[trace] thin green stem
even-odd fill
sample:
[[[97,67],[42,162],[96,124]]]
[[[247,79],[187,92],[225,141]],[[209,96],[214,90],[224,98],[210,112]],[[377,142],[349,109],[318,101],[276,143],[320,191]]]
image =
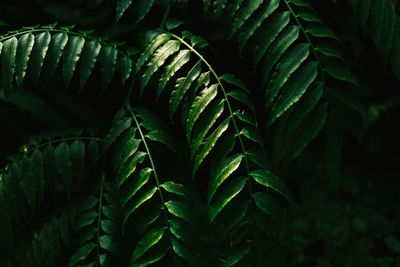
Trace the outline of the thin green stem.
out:
[[[39,28],[37,29],[28,29],[24,30],[11,34],[0,37],[0,42],[3,42],[13,37],[18,37],[16,36],[22,35],[26,33],[41,32],[48,32],[63,33],[67,33],[71,35],[74,35],[79,36],[83,38],[96,41],[102,44],[103,45],[109,46],[113,46],[113,45],[102,40],[89,35],[73,31],[61,29],[47,28]],[[119,53],[128,56],[127,53],[122,50],[118,48],[116,48]]]
[[[171,36],[177,39],[187,47],[194,53],[198,56],[201,61],[204,62],[211,72],[217,81],[217,82],[223,93],[225,100],[227,104],[228,110],[232,119],[232,122],[237,136],[243,153],[245,157],[245,164],[248,175],[250,175],[250,171],[248,159],[247,152],[245,148],[243,140],[242,140],[240,132],[238,128],[232,108],[225,89],[219,77],[208,61],[196,50],[182,38],[174,34],[170,33]],[[249,183],[249,188],[251,194],[252,190],[251,183]]]
[[[100,189],[99,198],[98,218],[97,223],[97,237],[96,250],[97,258],[96,256],[97,262],[97,266],[100,266],[99,258],[100,256],[100,231],[101,223],[102,207],[103,193],[103,189],[105,178],[105,173],[103,172],[101,179]]]

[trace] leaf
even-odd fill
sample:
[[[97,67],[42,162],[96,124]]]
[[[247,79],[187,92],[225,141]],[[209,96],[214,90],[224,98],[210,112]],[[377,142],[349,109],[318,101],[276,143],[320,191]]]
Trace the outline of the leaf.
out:
[[[75,266],[81,261],[86,259],[88,255],[92,252],[95,247],[95,244],[91,243],[88,243],[80,248],[72,255],[70,259],[69,264],[70,267]]]
[[[135,9],[138,15],[138,16],[135,22],[137,23],[143,19],[149,12],[154,3],[155,0],[139,0],[135,2]]]
[[[182,184],[176,183],[172,181],[168,181],[160,185],[160,187],[164,188],[165,190],[166,191],[172,194],[179,195],[179,196],[188,197],[187,193],[184,186]]]
[[[260,170],[262,169],[251,172],[250,175],[256,182],[278,193],[282,196],[292,205],[294,203],[292,195],[285,183],[277,176],[271,173],[270,171],[266,170]]]
[[[158,243],[158,242],[162,237],[164,233],[164,229],[160,228],[156,229],[153,229],[146,233],[143,237],[138,243],[135,249],[132,254],[131,259],[131,265],[135,263],[141,256],[153,246]]]
[[[15,75],[16,82],[18,87],[21,87],[25,76],[31,52],[35,41],[35,36],[31,33],[27,33],[23,35],[22,35],[18,41],[18,45],[17,50],[15,66],[16,66]]]
[[[73,36],[69,39],[63,54],[63,75],[66,85],[67,89],[69,87],[74,73],[75,71],[76,65],[80,57],[81,52],[85,43],[85,39],[79,36]]]
[[[259,7],[263,2],[262,0],[251,0],[247,2],[247,6],[246,7],[239,10],[238,14],[234,20],[232,24],[232,28],[230,34],[231,36],[237,32],[250,17]]]
[[[239,101],[244,104],[251,110],[253,114],[255,114],[255,110],[253,102],[250,98],[249,95],[242,91],[238,90],[231,90],[227,95],[238,101]]]
[[[327,112],[327,102],[318,107],[309,115],[309,119],[304,126],[303,124],[298,134],[290,148],[289,157],[290,160],[296,157],[301,154],[304,149],[317,135],[322,128],[326,121],[328,115]]]
[[[223,74],[220,78],[220,80],[222,80],[228,83],[244,90],[247,91],[246,85],[242,82],[242,81],[232,74],[226,73],[228,74]]]
[[[46,63],[48,75],[52,76],[58,65],[60,60],[63,53],[63,51],[69,39],[67,34],[63,32],[62,33],[58,33],[53,36],[49,45],[48,51],[48,55],[46,58]]]
[[[183,98],[186,92],[187,92],[194,81],[200,74],[201,70],[201,61],[198,61],[185,77],[179,78],[177,80],[174,90],[172,91],[169,103],[170,115],[171,120]]]
[[[335,57],[341,60],[342,61],[344,61],[344,59],[340,51],[335,46],[330,43],[318,43],[317,45],[316,43],[314,50],[321,53],[322,54],[328,56]]]
[[[101,75],[101,82],[102,92],[104,93],[105,89],[107,88],[111,81],[115,71],[118,52],[116,48],[112,46],[103,46],[100,52]]]
[[[12,89],[13,77],[14,79],[15,66],[17,50],[18,41],[14,36],[3,43],[2,51],[1,56],[1,71],[0,75],[1,82],[1,86],[3,90],[9,91]]]
[[[307,33],[315,37],[326,38],[330,38],[340,42],[340,39],[336,36],[337,35],[333,32],[323,24],[310,24],[306,29],[306,33]]]
[[[299,33],[299,27],[293,25],[288,27],[281,33],[278,36],[269,49],[266,58],[267,60],[264,61],[263,72],[262,70],[263,76],[263,84],[265,84],[273,67],[278,61],[280,58],[290,46],[293,43],[298,39]]]
[[[215,171],[216,172],[212,174],[207,194],[207,203],[210,204],[212,198],[219,187],[239,166],[243,158],[243,154],[235,154],[228,158],[225,158],[219,165]]]
[[[43,198],[44,192],[44,173],[43,156],[42,152],[38,149],[33,152],[31,157],[32,165],[32,173],[34,178],[36,191],[37,191],[37,199],[38,207],[41,202]]]
[[[123,230],[125,227],[125,225],[131,214],[140,206],[145,202],[151,198],[157,190],[157,187],[152,186],[141,191],[137,197],[133,200],[131,204],[127,206],[127,210],[128,209],[124,217],[123,222]]]
[[[186,49],[185,50],[181,50],[174,58],[168,66],[166,66],[163,74],[158,85],[157,98],[157,100],[160,96],[165,87],[168,82],[175,74],[180,69],[190,60],[190,50]]]
[[[55,150],[53,145],[49,144],[45,149],[43,153],[44,161],[44,166],[46,179],[46,183],[50,192],[51,195],[54,196],[56,192],[57,182],[58,184],[57,174],[57,170],[55,156]]]
[[[209,209],[209,219],[210,223],[212,223],[217,215],[221,212],[224,207],[238,194],[240,193],[247,181],[247,177],[239,177],[231,181],[224,187],[222,189],[219,193],[217,193],[214,200]]]
[[[147,69],[146,70],[142,76],[140,88],[140,95],[142,95],[144,89],[148,83],[153,74],[165,63],[166,59],[172,55],[179,50],[180,44],[181,43],[177,40],[169,40],[171,41],[167,41],[164,45],[157,49],[150,61],[147,65]]]
[[[269,1],[259,9],[255,15],[255,16],[251,17],[250,24],[249,26],[249,22],[240,32],[238,37],[239,45],[239,51],[241,52],[243,49],[248,40],[261,25],[279,6],[279,0],[273,0]]]
[[[123,132],[131,126],[132,118],[128,117],[127,117],[122,118],[122,119],[114,121],[109,133],[108,134],[105,139],[104,144],[105,149],[107,150]]]
[[[317,63],[312,61],[313,62],[309,62],[302,68],[295,75],[284,88],[282,94],[278,98],[274,104],[271,111],[268,123],[267,124],[268,127],[289,108],[295,103],[297,102],[317,76]]]
[[[37,203],[36,196],[37,195],[36,178],[33,172],[33,170],[35,166],[33,166],[32,161],[27,155],[24,155],[23,160],[22,158],[21,173],[21,177],[20,184],[24,192],[27,202],[31,209],[32,215],[32,216],[35,214],[36,210]]]
[[[189,111],[187,120],[186,121],[186,134],[188,139],[190,139],[192,131],[194,124],[200,115],[211,101],[214,99],[217,94],[217,91],[218,85],[214,84],[209,87],[205,88],[196,98],[194,102]]]
[[[119,20],[132,3],[132,0],[118,0],[116,8],[116,21],[118,22]]]
[[[138,152],[134,154],[132,158],[125,164],[121,168],[118,172],[116,183],[118,187],[122,185],[127,178],[135,171],[136,167],[137,164],[143,162],[143,161],[147,155],[147,153],[139,151]]]
[[[121,207],[125,206],[128,201],[133,198],[138,191],[146,184],[153,170],[149,168],[145,168],[140,170],[138,174],[136,174],[133,180],[133,183],[129,184],[129,187],[122,193],[121,198]],[[116,184],[119,186],[122,184]]]
[[[255,47],[254,52],[253,63],[254,61],[254,67],[256,67],[259,63],[269,47],[270,47],[272,43],[278,36],[282,31],[288,24],[290,20],[290,15],[289,11],[285,11],[287,12],[282,12],[275,15],[268,24],[267,29],[263,35],[262,38]]]
[[[349,71],[346,69],[336,65],[331,65],[333,66],[324,66],[322,70],[326,73],[335,78],[342,81],[346,81],[353,84],[357,86],[359,86],[359,84],[356,77]]]
[[[30,61],[30,66],[29,68],[33,78],[37,80],[39,78],[42,68],[44,60],[46,56],[47,50],[48,52],[50,42],[52,38],[49,32],[44,32],[35,36],[35,40],[34,45],[32,49]]]
[[[100,43],[96,41],[92,40],[93,41],[86,42],[83,48],[82,52],[82,56],[80,62],[80,89],[82,89],[85,84],[87,80],[91,74],[97,60],[101,47]]]
[[[184,220],[184,221],[193,226],[196,225],[196,220],[192,213],[193,212],[190,206],[180,201],[170,200],[165,203],[166,209],[167,207],[168,212],[177,217]]]
[[[129,78],[131,74],[132,70],[132,61],[128,55],[124,55],[120,53],[118,58],[117,61],[117,68],[120,72],[122,76],[122,82],[125,83]]]
[[[58,145],[55,150],[55,154],[57,170],[63,182],[64,187],[68,197],[69,199],[71,192],[72,182],[73,178],[73,174],[71,166],[70,151],[69,145],[64,141]]]
[[[137,61],[135,68],[135,72],[137,73],[141,68],[144,64],[149,58],[156,50],[158,48],[162,45],[164,44],[171,38],[169,34],[167,34],[163,33],[156,36],[146,48]]]
[[[267,108],[271,106],[277,96],[292,74],[294,72],[300,67],[301,63],[305,61],[309,54],[309,45],[305,43],[301,43],[284,55],[284,58],[279,62],[273,75],[271,79],[270,83],[265,92],[266,102],[265,104]]]
[[[184,21],[177,19],[173,18],[169,18],[165,23],[165,28],[169,31],[170,31],[177,28],[181,25],[184,24]]]
[[[185,246],[178,240],[174,239],[171,240],[172,244],[172,247],[175,253],[187,261],[190,265],[191,266],[196,266],[196,264],[200,262],[200,258],[195,254],[194,254],[192,250],[189,249]]]
[[[202,145],[200,149],[196,154],[194,161],[193,172],[192,176],[193,175],[195,174],[198,168],[204,159],[208,154],[214,146],[219,138],[227,129],[229,125],[230,119],[231,118],[228,118],[223,121],[213,133],[208,137],[206,142]]]
[[[82,181],[82,177],[84,173],[85,163],[85,144],[80,140],[76,140],[71,144],[70,151],[71,157],[71,161],[73,172],[75,176],[78,180],[80,182]]]
[[[222,113],[224,109],[225,100],[221,99],[219,102],[215,102],[211,103],[209,108],[206,109],[202,117],[200,117],[199,121],[194,129],[193,134],[191,145],[190,156],[191,154],[191,160],[193,160],[193,157],[198,150],[204,138],[208,132]]]
[[[257,192],[252,195],[252,196],[257,207],[261,209],[264,212],[270,215],[280,223],[282,223],[285,211],[285,207],[279,202],[279,200],[270,195],[263,192]]]

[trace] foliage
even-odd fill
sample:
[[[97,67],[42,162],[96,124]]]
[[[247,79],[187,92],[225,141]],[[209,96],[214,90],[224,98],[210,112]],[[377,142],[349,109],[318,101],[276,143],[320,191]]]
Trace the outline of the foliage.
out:
[[[397,1],[384,0],[364,1],[331,1],[324,5],[317,1],[295,0],[201,0],[71,1],[67,3],[37,0],[23,3],[3,2],[0,21],[0,122],[3,126],[0,157],[0,259],[2,266],[290,266],[388,266],[399,262],[399,227],[390,220],[398,218],[396,190],[387,190],[389,195],[366,196],[372,186],[386,190],[389,184],[399,185],[391,176],[398,174],[388,163],[389,173],[380,174],[375,162],[385,156],[389,161],[394,153],[382,143],[392,122],[384,120],[389,116],[395,117],[398,106],[400,69],[400,26]],[[368,186],[363,188],[363,176],[373,172],[385,181],[384,185],[368,176]],[[321,243],[320,255],[312,256],[306,251]],[[368,161],[370,166],[356,167],[357,159]],[[391,199],[383,210],[378,199]],[[368,209],[362,206],[378,201]],[[382,246],[391,252],[382,254]],[[358,200],[351,204],[345,198]]]

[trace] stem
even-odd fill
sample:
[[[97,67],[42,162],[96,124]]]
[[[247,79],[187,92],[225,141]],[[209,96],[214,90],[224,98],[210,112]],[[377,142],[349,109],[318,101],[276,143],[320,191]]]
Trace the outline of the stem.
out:
[[[231,107],[226,91],[219,77],[214,70],[207,60],[189,44],[183,39],[178,36],[174,34],[170,33],[171,36],[177,39],[186,46],[194,53],[198,56],[200,60],[206,64],[209,69],[217,81],[217,82],[223,93],[230,115],[237,136],[243,153],[245,157],[245,164],[248,175],[250,174],[250,170],[249,166],[247,153],[237,125],[234,114]],[[251,184],[250,182],[249,185],[250,194],[252,193],[252,189]]]

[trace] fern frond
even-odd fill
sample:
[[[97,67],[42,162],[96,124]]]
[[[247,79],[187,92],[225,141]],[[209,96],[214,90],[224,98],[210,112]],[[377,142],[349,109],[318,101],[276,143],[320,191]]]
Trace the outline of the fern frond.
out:
[[[113,122],[116,127],[108,137],[115,140],[114,170],[116,186],[119,192],[122,212],[122,230],[127,239],[136,241],[133,246],[130,240],[128,255],[131,266],[142,266],[159,262],[165,264],[175,262],[177,257],[195,265],[200,261],[199,253],[194,250],[198,242],[190,242],[196,239],[193,228],[197,224],[187,202],[190,198],[183,185],[170,181],[162,181],[160,172],[154,160],[148,143],[155,141],[163,143],[173,152],[178,148],[174,144],[173,138],[165,128],[156,115],[143,108],[133,110],[129,105],[127,111],[120,113]],[[117,131],[121,137],[115,138]]]
[[[132,61],[127,53],[118,48],[116,44],[106,42],[98,38],[92,37],[89,33],[85,32],[74,31],[70,28],[66,27],[43,26],[43,27],[24,28],[15,32],[11,32],[0,37],[0,41],[2,49],[0,64],[0,82],[2,89],[8,91],[13,88],[14,79],[18,88],[22,86],[26,73],[30,74],[36,81],[44,70],[48,75],[52,75],[62,60],[62,71],[66,87],[69,87],[72,79],[79,66],[79,78],[80,89],[83,88],[87,80],[92,74],[93,69],[96,64],[100,66],[102,77],[101,83],[103,92],[110,83],[116,69],[120,72],[123,83],[130,77],[132,66]]]
[[[182,107],[183,124],[191,152],[191,157],[193,161],[193,176],[200,170],[206,159],[211,157],[213,165],[208,184],[208,189],[205,195],[208,212],[208,223],[212,225],[226,224],[223,219],[225,214],[231,212],[231,207],[241,204],[246,194],[244,188],[248,188],[250,197],[257,193],[268,194],[269,190],[278,196],[276,201],[280,203],[279,196],[285,199],[292,199],[289,192],[282,180],[276,176],[269,175],[267,170],[259,169],[265,167],[260,159],[264,158],[262,146],[263,142],[257,127],[253,103],[248,91],[243,83],[234,76],[229,74],[218,76],[210,64],[201,54],[195,45],[203,42],[196,42],[199,38],[194,38],[192,34],[181,37],[171,33],[167,33],[171,37],[165,43],[178,41],[177,48],[170,56],[179,55],[181,51],[189,50],[197,59],[187,62],[190,66],[186,76],[178,76],[182,71],[174,71],[175,75],[170,78],[173,88],[169,98],[170,106],[170,115],[172,119],[179,106]],[[156,51],[150,56],[147,49],[143,53],[149,58],[147,68],[151,68],[156,63],[161,72],[168,72],[172,65],[163,60],[158,60],[160,54]],[[238,228],[242,220],[249,220],[254,222],[251,227],[255,227],[256,223],[252,218],[251,212],[245,211],[229,229]],[[258,183],[252,176],[252,172],[261,173],[264,180],[270,182]],[[159,82],[157,86],[162,86],[164,93],[168,87],[165,82]],[[246,247],[246,253],[240,250],[238,261],[251,249]],[[257,183],[264,186],[264,190],[260,188],[254,191]],[[143,72],[146,76],[149,72],[146,68]],[[219,249],[223,242],[215,246]],[[226,251],[235,250],[231,247]],[[251,157],[247,151],[252,151]],[[240,107],[237,111],[232,108]],[[275,182],[280,186],[274,187]],[[159,40],[156,36],[154,40]]]

